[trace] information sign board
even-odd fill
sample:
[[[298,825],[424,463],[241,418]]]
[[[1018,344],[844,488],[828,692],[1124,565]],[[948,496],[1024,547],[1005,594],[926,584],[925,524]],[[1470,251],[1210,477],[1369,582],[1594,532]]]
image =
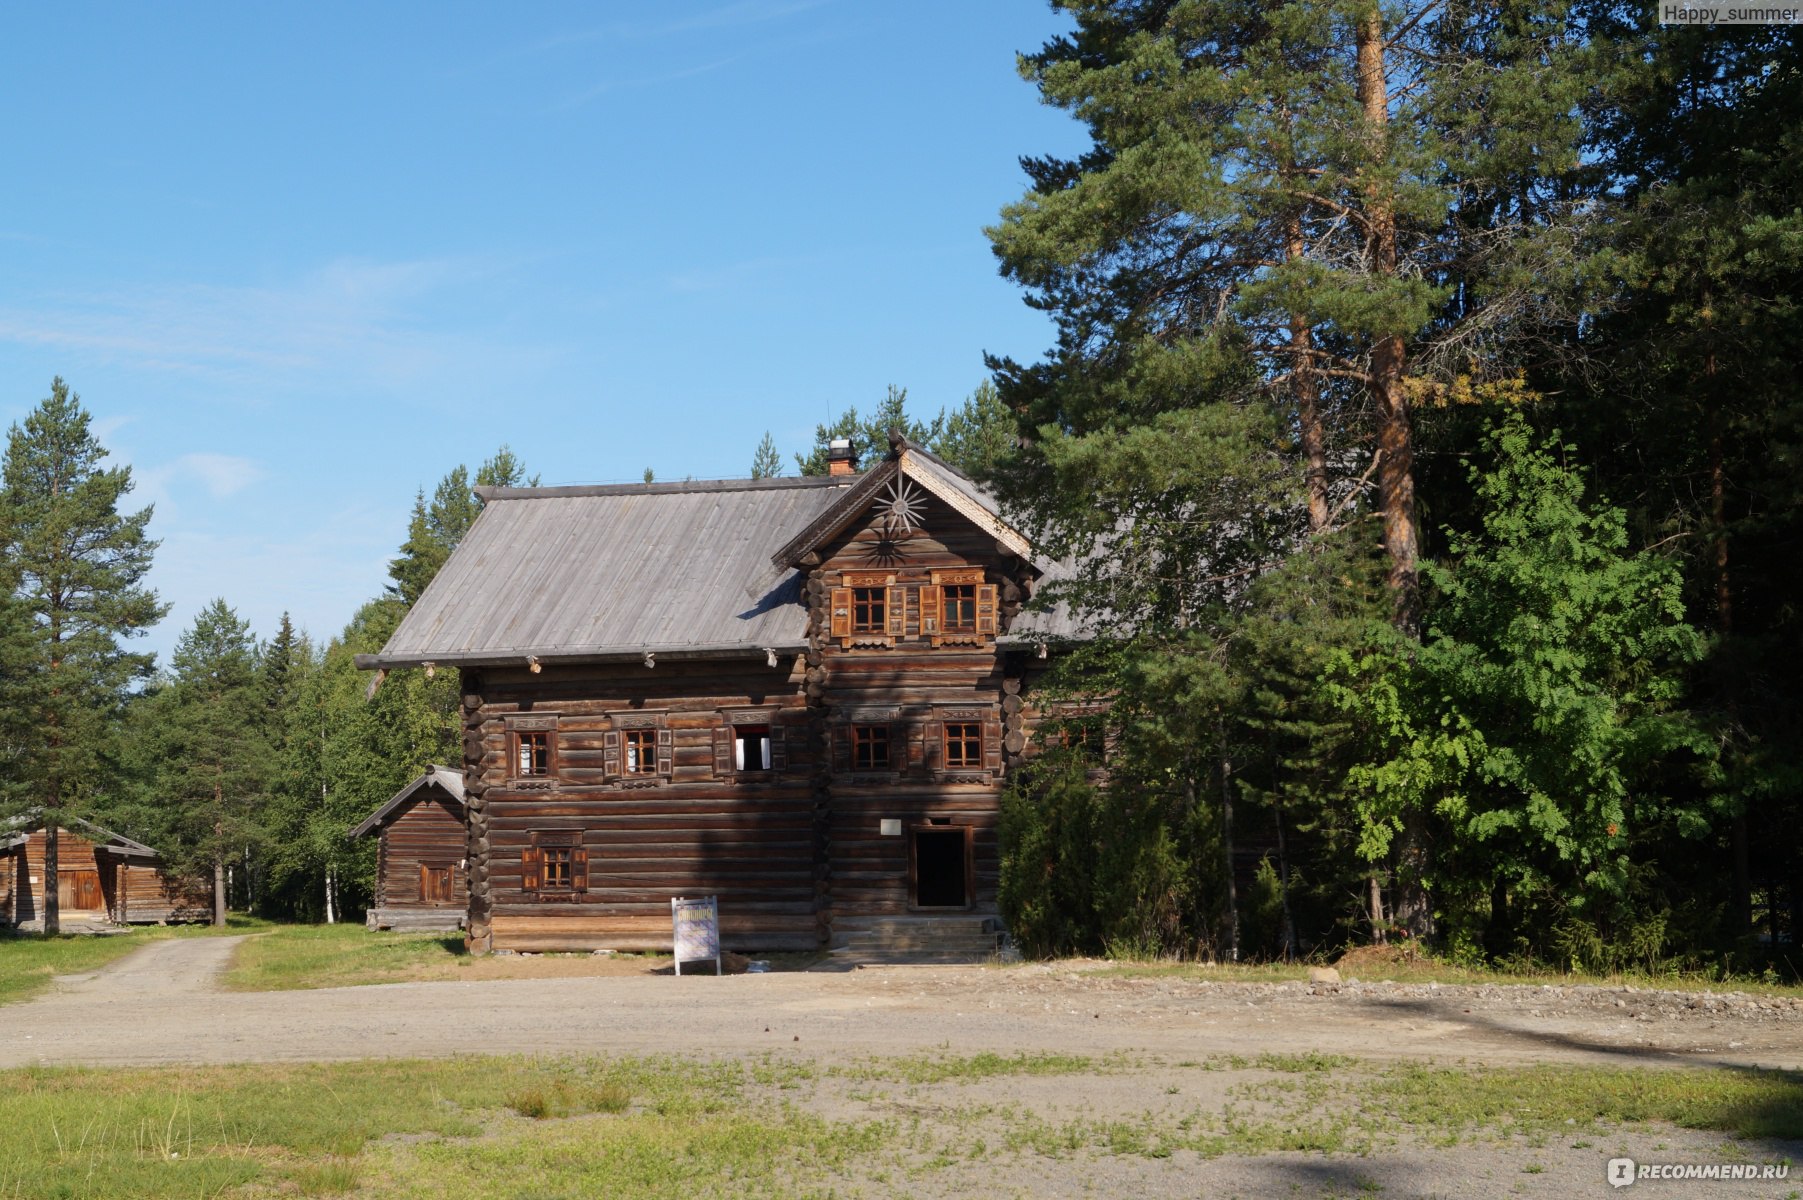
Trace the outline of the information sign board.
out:
[[[673,919],[675,974],[680,975],[683,961],[713,960],[717,975],[722,974],[717,896],[699,898],[673,898],[671,902]]]

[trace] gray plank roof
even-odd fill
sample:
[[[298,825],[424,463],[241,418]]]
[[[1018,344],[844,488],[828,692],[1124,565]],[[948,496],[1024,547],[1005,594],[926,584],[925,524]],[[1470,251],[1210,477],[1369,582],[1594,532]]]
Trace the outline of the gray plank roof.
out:
[[[844,495],[851,479],[830,477],[537,489],[479,489],[485,507],[465,538],[378,655],[359,657],[359,665],[371,667],[521,662],[527,657],[599,660],[653,652],[673,657],[802,648],[806,641],[799,573],[771,563],[773,551]]]
[[[440,765],[432,765],[422,774],[410,782],[350,832],[350,837],[360,837],[380,830],[399,810],[410,806],[415,796],[423,790],[435,790],[454,802],[459,810],[463,809],[465,796],[463,777],[459,771]]]

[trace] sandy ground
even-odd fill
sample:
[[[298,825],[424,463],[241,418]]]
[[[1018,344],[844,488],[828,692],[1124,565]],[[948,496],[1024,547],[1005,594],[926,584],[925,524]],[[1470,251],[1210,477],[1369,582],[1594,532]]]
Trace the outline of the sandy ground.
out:
[[[1139,1066],[1107,1075],[1001,1079],[953,1086],[960,1108],[1015,1105],[1045,1117],[1145,1112],[1152,1104],[1216,1104],[1246,1072],[1198,1069],[1225,1056],[1319,1052],[1366,1060],[1488,1065],[1541,1063],[1803,1068],[1803,1008],[1789,998],[1656,992],[1613,988],[1377,984],[1222,984],[1053,967],[868,967],[854,971],[439,982],[265,993],[224,992],[215,983],[240,938],[155,941],[96,975],[63,977],[45,996],[0,1011],[0,1066],[324,1060],[496,1053],[739,1055],[769,1052],[837,1063],[924,1051],[1122,1053]],[[1719,1136],[1655,1129],[1615,1131],[1592,1144],[1504,1142],[1438,1147],[1404,1145],[1367,1156],[1275,1155],[1204,1160],[1184,1152],[1162,1159],[1127,1156],[1024,1158],[1001,1179],[977,1162],[938,1169],[929,1188],[845,1181],[862,1194],[1078,1196],[1323,1195],[1565,1196],[1570,1195],[1791,1196],[1803,1189],[1803,1165],[1789,1184],[1644,1182],[1617,1194],[1603,1181],[1604,1161],[1620,1153],[1648,1161],[1762,1161],[1803,1152],[1803,1145],[1731,1144]],[[846,1115],[869,1116],[860,1106],[913,1105],[928,1117],[947,1104],[943,1087],[906,1101],[852,1097],[830,1102]]]

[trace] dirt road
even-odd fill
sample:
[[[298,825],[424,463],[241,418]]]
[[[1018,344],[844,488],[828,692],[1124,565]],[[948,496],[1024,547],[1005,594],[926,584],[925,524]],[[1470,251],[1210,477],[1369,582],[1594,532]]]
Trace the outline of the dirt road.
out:
[[[155,941],[95,975],[67,977],[33,1002],[6,1007],[0,1033],[0,1066],[351,1059],[501,1052],[738,1054],[781,1048],[813,1056],[890,1055],[943,1047],[958,1051],[1137,1052],[1171,1058],[1316,1052],[1370,1059],[1511,1064],[1543,1062],[1803,1067],[1803,1011],[1794,1000],[1595,988],[1370,984],[1224,984],[1161,978],[1124,978],[1106,971],[1061,967],[876,967],[857,971],[420,983],[269,993],[225,993],[214,985],[240,938]]]

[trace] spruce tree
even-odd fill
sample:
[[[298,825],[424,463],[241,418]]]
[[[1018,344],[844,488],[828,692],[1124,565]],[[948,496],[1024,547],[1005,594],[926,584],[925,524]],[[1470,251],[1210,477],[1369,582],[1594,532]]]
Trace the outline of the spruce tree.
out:
[[[783,469],[781,456],[770,432],[766,431],[755,452],[751,465],[750,478],[755,479],[775,478],[781,475]]]
[[[129,466],[105,467],[107,453],[90,432],[90,415],[59,377],[49,394],[23,422],[11,428],[0,480],[0,536],[32,627],[19,667],[37,678],[29,721],[17,750],[22,787],[42,816],[46,833],[45,931],[60,931],[56,878],[59,823],[91,812],[102,792],[102,768],[117,732],[118,718],[129,687],[151,670],[152,654],[130,652],[124,644],[163,617],[166,609],[143,583],[157,543],[146,536],[151,508],[123,514],[119,506],[133,486]]]
[[[178,869],[211,872],[214,884],[214,925],[225,925],[227,866],[259,853],[265,835],[260,820],[269,785],[271,758],[266,692],[249,626],[220,598],[203,609],[177,642],[172,659],[172,682],[162,695],[165,726],[157,733],[161,749],[158,791],[171,813],[167,825],[172,840],[162,848]]]

